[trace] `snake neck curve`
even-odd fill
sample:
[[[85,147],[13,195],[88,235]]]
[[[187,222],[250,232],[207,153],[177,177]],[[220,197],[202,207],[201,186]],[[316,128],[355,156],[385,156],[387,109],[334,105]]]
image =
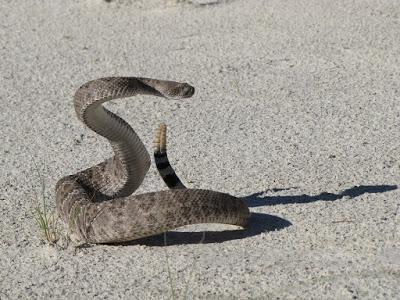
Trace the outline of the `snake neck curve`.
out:
[[[102,104],[113,99],[129,97],[139,94],[147,94],[149,88],[137,79],[133,78],[120,79],[121,89],[115,79],[104,78],[89,82],[80,87],[76,93],[74,99],[75,109],[79,119],[95,132],[106,138],[110,143],[114,152],[114,156],[99,164],[76,174],[77,178],[89,189],[99,192],[108,198],[123,197],[130,195],[140,186],[150,166],[150,157],[144,145],[138,136],[129,124],[119,117],[102,106]],[[150,91],[154,94],[154,90]]]

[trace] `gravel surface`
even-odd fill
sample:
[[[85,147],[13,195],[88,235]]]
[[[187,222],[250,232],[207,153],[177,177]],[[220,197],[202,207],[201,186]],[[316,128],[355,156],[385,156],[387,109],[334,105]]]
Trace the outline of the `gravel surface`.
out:
[[[0,154],[0,299],[103,299],[377,299],[400,299],[400,162],[400,6],[397,0],[284,0],[167,1],[102,0],[0,1],[0,67],[1,73]],[[252,212],[249,229],[245,231],[222,225],[189,226],[167,233],[167,247],[162,235],[126,245],[75,247],[61,242],[56,247],[45,244],[35,220],[36,194],[44,194],[52,211],[54,207],[54,185],[59,178],[95,164],[112,155],[109,145],[79,122],[75,115],[72,99],[75,90],[86,81],[104,76],[141,76],[188,82],[196,87],[195,97],[184,101],[169,101],[147,96],[113,101],[106,106],[130,122],[151,152],[154,130],[161,121],[169,125],[169,157],[178,174],[189,187],[223,191],[245,199]],[[153,164],[138,193],[166,189]],[[40,177],[47,188],[41,193]],[[206,239],[200,244],[203,230]]]

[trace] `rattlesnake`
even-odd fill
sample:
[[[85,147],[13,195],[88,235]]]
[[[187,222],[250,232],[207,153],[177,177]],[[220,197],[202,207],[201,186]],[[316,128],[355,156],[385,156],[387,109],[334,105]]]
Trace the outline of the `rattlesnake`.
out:
[[[194,93],[194,88],[186,83],[135,77],[108,77],[87,82],[76,91],[74,98],[75,110],[79,119],[91,129],[108,140],[114,152],[114,156],[90,168],[62,178],[56,183],[56,210],[61,219],[68,224],[71,238],[85,243],[113,243],[133,240],[161,233],[185,225],[199,223],[223,223],[246,227],[249,215],[248,206],[240,199],[227,194],[209,190],[195,189],[188,189],[182,184],[170,165],[165,151],[165,126],[161,126],[157,133],[156,148],[154,154],[157,167],[164,180],[171,189],[163,191],[135,195],[131,195],[141,184],[150,166],[150,157],[144,145],[128,123],[102,106],[104,102],[118,98],[130,97],[139,94],[144,94],[179,99],[191,97]]]

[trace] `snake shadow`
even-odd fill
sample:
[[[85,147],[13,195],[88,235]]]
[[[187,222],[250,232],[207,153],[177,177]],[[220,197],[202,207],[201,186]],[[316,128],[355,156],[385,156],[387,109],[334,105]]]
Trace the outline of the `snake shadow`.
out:
[[[272,215],[260,213],[252,213],[249,220],[247,228],[242,230],[240,229],[235,230],[215,231],[189,232],[170,231],[166,235],[166,243],[164,239],[164,234],[162,234],[122,244],[123,245],[135,245],[158,246],[167,246],[191,244],[197,244],[201,243],[205,244],[216,243],[220,243],[231,240],[236,240],[255,236],[265,232],[274,231],[282,229],[293,224],[282,218]]]
[[[273,195],[265,195],[266,193],[271,192],[277,192],[283,190],[289,190],[294,188],[274,189],[269,189],[246,196],[242,198],[247,204],[250,207],[270,206],[277,205],[307,203],[318,201],[334,201],[339,200],[345,197],[348,197],[352,199],[360,196],[367,193],[370,194],[378,193],[382,193],[394,190],[399,187],[396,185],[360,185],[342,191],[338,193],[330,193],[324,192],[317,195],[308,195],[304,194],[298,195],[277,196]]]

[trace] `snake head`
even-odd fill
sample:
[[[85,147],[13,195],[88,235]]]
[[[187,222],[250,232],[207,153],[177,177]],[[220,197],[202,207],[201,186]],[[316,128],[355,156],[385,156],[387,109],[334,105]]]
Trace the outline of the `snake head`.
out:
[[[183,98],[188,98],[194,95],[195,89],[194,87],[186,83],[176,83],[175,85],[171,87],[168,91],[168,95],[165,96],[168,98],[180,99]]]
[[[194,92],[195,92],[195,88],[187,83],[183,83],[171,81],[160,80],[145,78],[140,78],[140,81],[146,85],[159,93],[166,98],[175,99],[189,98],[189,97],[193,96]]]

